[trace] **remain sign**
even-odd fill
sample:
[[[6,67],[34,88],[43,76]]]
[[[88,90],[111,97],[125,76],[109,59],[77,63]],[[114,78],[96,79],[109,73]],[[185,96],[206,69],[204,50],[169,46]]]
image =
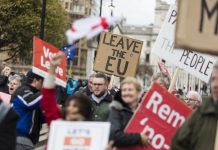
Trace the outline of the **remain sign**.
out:
[[[135,76],[138,63],[143,44],[143,41],[141,41],[123,36],[118,35],[110,33],[111,32],[105,32],[101,33],[100,43],[97,51],[97,55],[95,60],[94,69],[96,71],[104,72],[110,74],[122,77],[132,76],[134,77]]]
[[[179,48],[195,49],[195,51],[196,51],[213,54],[218,54],[218,44],[217,40],[218,34],[218,4],[217,0],[198,0],[194,1],[190,0],[180,0],[178,3],[178,17],[176,29],[176,42],[175,46]]]
[[[181,126],[192,111],[191,109],[187,107],[184,103],[169,93],[163,88],[159,84],[154,83],[153,85],[144,98],[144,99],[140,104],[124,132],[131,133],[144,133],[147,137],[151,139],[151,147],[145,149],[147,150],[170,150],[170,143],[176,129]],[[142,146],[135,147],[125,148],[125,150],[145,150]],[[118,150],[124,150],[123,148]]]
[[[187,50],[183,49],[174,49],[174,42],[175,26],[177,18],[177,9],[175,5],[172,5],[169,10],[166,17],[163,25],[161,29],[154,45],[152,49],[152,52],[161,58],[166,60],[193,75],[206,82],[208,82],[211,74],[213,65],[215,62],[217,58],[214,56],[196,52],[194,50],[188,49]]]
[[[34,47],[33,62],[33,72],[45,78],[47,77],[49,68],[50,68],[50,60],[52,56],[56,55],[56,53],[61,52],[61,51],[52,45],[36,37],[34,37],[34,44],[33,49]],[[55,69],[56,75],[56,83],[64,87],[66,87],[66,58],[65,56],[61,64],[57,66],[56,71]]]

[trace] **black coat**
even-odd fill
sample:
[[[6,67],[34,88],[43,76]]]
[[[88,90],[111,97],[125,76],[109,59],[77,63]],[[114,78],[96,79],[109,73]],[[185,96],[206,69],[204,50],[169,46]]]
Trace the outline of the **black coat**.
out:
[[[132,146],[141,145],[141,137],[139,133],[124,133],[124,130],[132,116],[133,116],[133,113],[129,107],[120,99],[118,100],[114,100],[110,105],[110,109],[111,109],[108,120],[110,121],[111,125],[110,141],[111,140],[115,141],[114,146],[119,147],[128,147]],[[116,99],[116,96],[115,97]]]
[[[0,92],[7,93],[9,93],[8,82],[8,77],[4,76],[0,76]]]
[[[15,150],[16,144],[16,124],[18,120],[18,116],[15,111],[13,111],[10,107],[10,109],[0,124],[0,149],[3,150]],[[0,100],[0,104],[1,106],[1,102]]]

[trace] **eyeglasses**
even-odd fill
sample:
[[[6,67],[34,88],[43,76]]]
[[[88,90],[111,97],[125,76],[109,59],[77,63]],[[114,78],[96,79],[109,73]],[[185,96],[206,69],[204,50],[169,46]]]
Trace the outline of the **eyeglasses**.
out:
[[[194,99],[188,98],[186,98],[185,101],[188,102],[199,102],[199,101]]]
[[[93,83],[94,86],[103,86],[105,84],[97,83]]]

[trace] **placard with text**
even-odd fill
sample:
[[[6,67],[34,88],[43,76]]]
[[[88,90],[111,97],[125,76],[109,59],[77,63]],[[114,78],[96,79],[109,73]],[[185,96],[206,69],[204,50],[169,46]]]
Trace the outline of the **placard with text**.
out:
[[[94,69],[96,71],[98,71],[110,74],[121,77],[125,77],[130,76],[134,77],[136,74],[137,64],[138,66],[141,51],[143,45],[143,41],[138,40],[119,35],[113,34],[109,32],[102,32],[101,35],[100,39],[100,43],[97,50],[97,55],[95,60]]]
[[[197,51],[207,53],[214,54],[218,55],[218,44],[217,40],[218,34],[218,4],[217,0],[179,0],[178,3],[178,18],[176,28],[175,42],[175,46],[179,48],[193,49]]]
[[[183,124],[192,111],[192,110],[185,105],[185,103],[178,99],[156,83],[154,83],[150,90],[146,94],[143,101],[141,102],[134,115],[127,126],[124,132],[131,133],[143,133],[151,139],[151,146],[148,148],[146,150],[169,150],[172,137],[173,137],[175,130]],[[139,146],[137,147],[133,147],[125,148],[125,150],[145,150],[143,147]],[[118,150],[124,150],[123,148]]]
[[[48,150],[104,150],[108,142],[109,136],[110,127],[110,123],[108,122],[89,122],[87,121],[83,122],[75,121],[77,122],[71,121],[53,121],[51,125],[50,130],[48,144]]]
[[[51,57],[55,55],[56,53],[61,52],[59,49],[48,43],[36,37],[34,37],[33,51],[33,72],[45,78],[46,78],[48,74],[48,70],[50,67],[50,61]],[[57,66],[56,71],[55,69],[56,75],[56,80],[55,82],[59,85],[66,87],[66,57],[64,57],[61,64]]]
[[[175,49],[174,46],[174,42],[175,27],[177,19],[177,7],[174,5],[172,5],[169,10],[167,14],[164,22],[158,36],[154,45],[152,49],[152,52],[161,58],[166,60],[166,61],[171,63],[175,65],[202,80],[206,82],[208,82],[209,81],[212,70],[213,65],[216,61],[217,57],[210,55],[199,53],[190,49],[187,50],[183,49]]]

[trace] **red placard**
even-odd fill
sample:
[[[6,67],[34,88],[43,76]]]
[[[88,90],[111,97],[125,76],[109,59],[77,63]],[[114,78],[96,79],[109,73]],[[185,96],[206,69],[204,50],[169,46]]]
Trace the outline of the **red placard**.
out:
[[[61,52],[59,49],[48,43],[34,36],[34,40],[33,47],[34,51],[33,56],[33,72],[45,78],[46,77],[48,73],[47,73],[50,66],[50,61],[51,57],[55,55],[56,53]],[[56,71],[56,83],[64,87],[66,87],[66,58],[65,56],[61,64],[57,66]]]
[[[143,100],[130,121],[124,132],[131,133],[143,133],[148,136],[151,140],[151,146],[147,149],[140,146],[135,147],[123,148],[126,150],[166,150],[170,149],[171,138],[172,138],[176,129],[185,121],[188,116],[192,111],[191,109],[186,106],[183,102],[172,95],[166,90],[158,85],[159,84],[154,83],[150,90],[145,96]]]

